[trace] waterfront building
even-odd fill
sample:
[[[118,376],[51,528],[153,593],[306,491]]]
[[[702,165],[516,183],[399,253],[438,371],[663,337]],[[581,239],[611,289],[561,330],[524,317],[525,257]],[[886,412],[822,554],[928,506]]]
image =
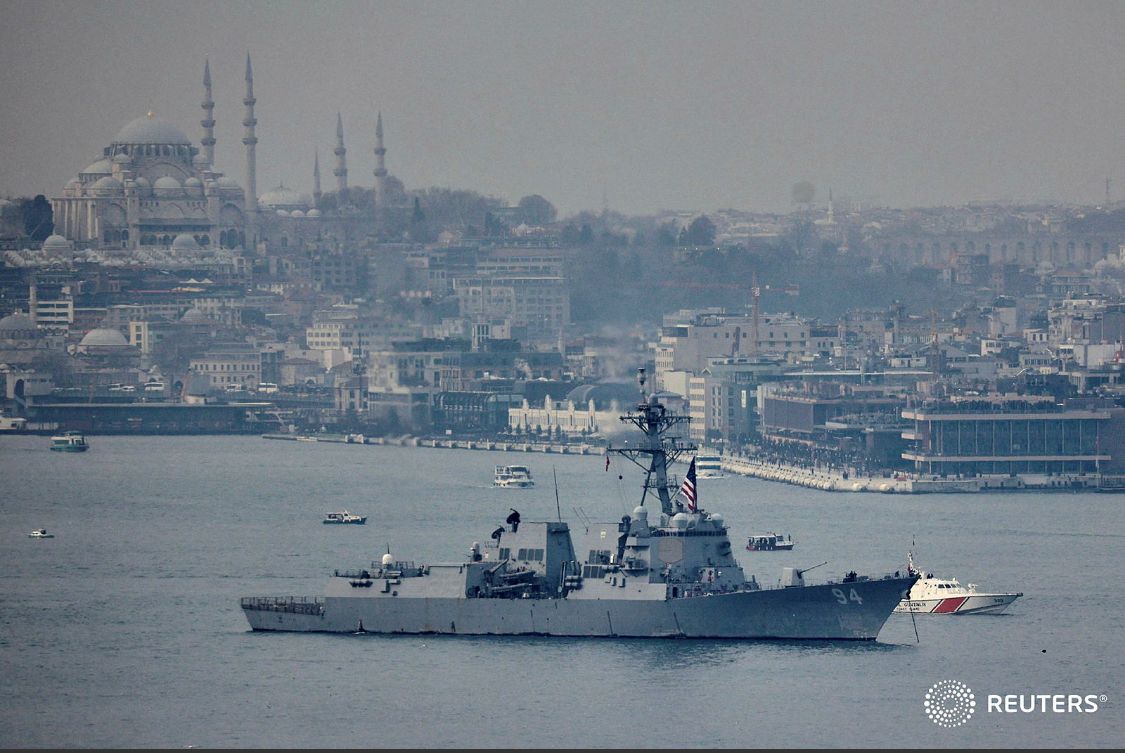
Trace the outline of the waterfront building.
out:
[[[901,456],[913,464],[917,472],[935,475],[1018,474],[1045,474],[1119,472],[1125,465],[1125,410],[1107,405],[1057,405],[1052,397],[994,395],[988,396],[957,397],[904,409],[901,416],[913,425],[903,431],[902,436],[914,445]]]

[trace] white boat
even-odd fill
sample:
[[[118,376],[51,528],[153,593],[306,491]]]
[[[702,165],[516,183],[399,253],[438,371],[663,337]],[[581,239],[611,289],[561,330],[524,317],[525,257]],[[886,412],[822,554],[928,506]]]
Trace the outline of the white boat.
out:
[[[961,584],[955,579],[936,578],[933,573],[920,571],[914,564],[911,552],[908,556],[908,573],[922,576],[912,587],[908,595],[895,609],[895,613],[932,614],[996,614],[1002,612],[1023,593],[983,593],[978,591],[976,584]]]
[[[83,452],[87,450],[89,446],[81,432],[71,430],[52,437],[50,450],[64,452]]]
[[[352,514],[346,510],[339,512],[328,512],[323,522],[325,524],[348,524],[365,525],[367,518],[366,516],[359,516]]]
[[[511,465],[503,466],[499,465],[495,467],[494,482],[494,486],[498,487],[513,488],[526,488],[534,486],[534,484],[529,467],[524,465]]]
[[[22,417],[15,417],[0,415],[0,431],[20,432],[26,430],[27,419]]]
[[[746,548],[749,551],[762,551],[793,550],[795,543],[791,535],[769,532],[762,534],[750,534]]]
[[[700,455],[696,456],[696,470],[697,478],[710,479],[722,479],[724,476],[721,466],[721,457],[717,454],[713,455]]]
[[[29,533],[28,537],[32,538],[43,539],[50,538],[54,538],[54,534],[50,533],[44,528],[39,528],[41,529],[36,529]]]

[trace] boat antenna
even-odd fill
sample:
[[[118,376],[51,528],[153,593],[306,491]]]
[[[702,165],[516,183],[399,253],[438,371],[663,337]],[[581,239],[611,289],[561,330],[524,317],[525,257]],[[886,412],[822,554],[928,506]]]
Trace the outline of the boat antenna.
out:
[[[562,522],[561,511],[557,481],[557,475],[555,466],[552,466],[552,472],[554,483],[554,489],[556,502],[557,514],[559,522]]]

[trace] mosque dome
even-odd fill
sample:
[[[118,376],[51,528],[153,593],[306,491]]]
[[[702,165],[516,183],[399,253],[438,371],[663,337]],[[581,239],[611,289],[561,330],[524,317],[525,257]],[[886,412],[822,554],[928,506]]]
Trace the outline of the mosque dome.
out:
[[[199,308],[193,307],[184,313],[180,319],[180,323],[191,324],[207,324],[211,323],[210,318]]]
[[[128,164],[133,160],[127,153],[121,152],[113,157],[112,162],[118,164]]]
[[[276,209],[307,209],[311,203],[305,195],[281,185],[263,194],[259,199],[259,205]]]
[[[145,195],[149,195],[153,189],[147,178],[142,176],[135,179],[135,184],[138,194]]]
[[[221,190],[234,191],[242,191],[241,187],[236,180],[227,176],[223,176],[218,178],[217,182],[218,186]]]
[[[170,176],[164,176],[159,178],[154,182],[153,187],[154,194],[158,197],[177,197],[182,195],[183,189],[179,181]]]
[[[120,195],[123,191],[124,186],[119,180],[109,175],[97,179],[91,187],[95,195],[102,196]]]
[[[26,339],[37,336],[38,333],[36,325],[28,315],[21,313],[15,313],[0,319],[0,340],[22,339]]]
[[[82,348],[95,347],[128,347],[129,343],[121,332],[113,328],[98,328],[92,330],[85,335],[78,346]]]
[[[82,172],[82,174],[110,174],[112,171],[112,163],[107,159],[100,159],[85,168]]]
[[[303,218],[306,216],[304,211],[299,209],[291,211],[290,216],[296,218]]]
[[[190,177],[185,180],[183,185],[185,192],[194,197],[201,197],[203,194],[203,183],[198,177]]]
[[[157,117],[150,113],[134,120],[122,127],[113,140],[113,144],[163,144],[190,145],[190,141],[178,128],[168,121]]]
[[[70,242],[63,236],[56,234],[51,234],[44,242],[42,246],[42,251],[68,251],[72,248]]]
[[[196,251],[200,248],[194,237],[186,233],[181,233],[174,238],[171,245],[172,250],[179,251]]]
[[[306,217],[313,218],[318,218],[322,216],[321,210],[315,208],[310,210],[306,213]]]
[[[289,212],[287,210],[281,209],[277,209],[276,212],[277,216],[283,217],[287,217],[289,216]]]

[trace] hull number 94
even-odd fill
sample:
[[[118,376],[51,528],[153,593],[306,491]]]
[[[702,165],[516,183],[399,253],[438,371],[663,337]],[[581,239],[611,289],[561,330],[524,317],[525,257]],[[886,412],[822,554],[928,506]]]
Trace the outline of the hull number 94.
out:
[[[833,588],[832,593],[839,604],[846,605],[851,602],[862,605],[863,601],[854,588],[850,589],[850,593],[846,594],[841,588]]]

